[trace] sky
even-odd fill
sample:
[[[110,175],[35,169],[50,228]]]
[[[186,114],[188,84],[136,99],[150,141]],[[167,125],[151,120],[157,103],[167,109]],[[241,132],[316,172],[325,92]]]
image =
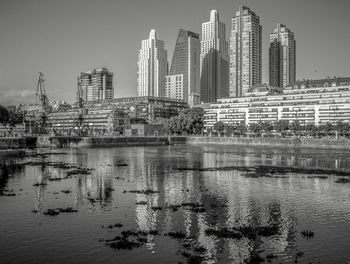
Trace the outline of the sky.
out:
[[[201,34],[201,23],[208,21],[210,10],[217,8],[220,20],[226,24],[226,34],[229,41],[231,19],[240,4],[244,4],[258,15],[262,26],[263,50],[263,82],[268,82],[268,59],[269,35],[279,22],[284,24],[295,33],[296,45],[297,79],[312,79],[339,76],[350,76],[350,4],[350,0],[138,0],[0,0],[0,104],[5,105],[24,103],[34,103],[38,73],[43,72],[45,76],[45,89],[50,100],[65,100],[72,104],[76,98],[77,76],[83,71],[105,67],[114,73],[114,83],[115,97],[136,96],[136,83],[137,55],[143,39],[147,39],[152,28],[156,29],[158,38],[165,41],[165,47],[168,52],[168,61],[171,62],[173,52],[179,28],[184,28]]]

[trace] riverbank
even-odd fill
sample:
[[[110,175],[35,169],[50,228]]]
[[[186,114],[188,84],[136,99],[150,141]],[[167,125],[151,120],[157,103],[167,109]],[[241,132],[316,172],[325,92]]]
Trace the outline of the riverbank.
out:
[[[319,138],[255,138],[221,137],[199,137],[193,136],[187,137],[183,136],[169,137],[165,136],[157,137],[89,137],[67,136],[54,137],[48,136],[41,136],[37,137],[5,138],[0,138],[0,151],[19,150],[26,148],[45,147],[61,148],[70,147],[88,147],[143,146],[156,146],[182,144],[201,145],[228,145],[251,146],[274,147],[281,147],[286,148],[290,147],[301,148],[345,149],[350,150],[350,139]]]
[[[188,137],[187,142],[188,144],[199,145],[228,145],[251,146],[274,147],[281,147],[286,148],[290,147],[301,148],[313,148],[336,149],[345,149],[350,150],[350,139],[316,138],[264,138],[256,137],[258,138],[228,137]]]

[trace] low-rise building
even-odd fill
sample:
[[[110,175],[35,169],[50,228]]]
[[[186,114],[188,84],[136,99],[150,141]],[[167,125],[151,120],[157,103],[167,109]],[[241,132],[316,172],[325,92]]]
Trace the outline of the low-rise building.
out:
[[[316,80],[309,80],[299,81],[282,89],[265,85],[252,87],[249,91],[246,96],[239,98],[228,98],[218,99],[217,103],[211,104],[205,107],[204,121],[206,128],[212,128],[216,122],[221,121],[227,124],[248,124],[268,121],[274,123],[280,120],[287,120],[291,122],[298,120],[301,125],[313,124],[317,126],[325,124],[328,122],[335,124],[340,121],[345,122],[350,122],[350,77],[348,78],[339,78]]]

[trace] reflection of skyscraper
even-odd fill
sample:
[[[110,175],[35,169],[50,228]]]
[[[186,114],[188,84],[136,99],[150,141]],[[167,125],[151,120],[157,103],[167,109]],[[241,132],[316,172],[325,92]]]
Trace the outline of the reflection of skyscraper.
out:
[[[236,14],[232,19],[230,45],[230,97],[243,97],[250,87],[256,84],[260,84],[262,79],[262,29],[258,16],[248,8],[244,6],[240,6]]]
[[[164,97],[165,93],[165,76],[167,75],[168,67],[167,56],[167,52],[164,48],[164,41],[158,39],[156,33],[155,29],[152,29],[148,38],[150,39],[142,40],[141,48],[138,53],[137,74],[137,96],[151,96]]]
[[[228,87],[229,83],[228,76],[229,59],[228,54],[228,44],[226,40],[225,24],[219,21],[219,15],[217,10],[212,10],[210,14],[210,21],[203,23],[202,24],[201,57],[200,56],[201,78],[201,85],[200,83],[201,90],[200,94],[202,102],[216,102],[217,98],[228,97]]]
[[[199,95],[200,91],[199,87],[200,69],[200,46],[199,35],[195,33],[180,28],[176,43],[169,73],[169,76],[166,77],[166,85],[165,96],[176,99],[181,99],[187,102],[190,94],[194,93]]]
[[[284,87],[293,83],[296,81],[296,53],[295,49],[296,43],[294,37],[294,33],[284,25],[278,24],[276,30],[275,28],[274,33],[270,34],[269,64],[269,75],[270,85],[280,87]]]

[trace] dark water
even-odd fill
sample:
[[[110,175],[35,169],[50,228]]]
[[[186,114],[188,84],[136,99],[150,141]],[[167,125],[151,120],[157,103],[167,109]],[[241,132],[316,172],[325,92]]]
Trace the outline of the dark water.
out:
[[[255,254],[265,259],[266,255],[273,254],[276,258],[270,259],[272,263],[330,263],[350,263],[350,183],[335,183],[340,176],[328,175],[322,179],[314,175],[289,172],[278,177],[247,178],[244,171],[232,169],[220,171],[178,170],[174,168],[245,166],[266,165],[332,169],[342,171],[350,171],[350,152],[331,152],[327,150],[305,150],[232,147],[207,147],[177,146],[172,147],[143,147],[39,150],[43,152],[61,152],[65,154],[23,158],[1,154],[0,192],[7,195],[0,196],[0,263],[185,263],[191,259],[184,252],[202,256],[205,263],[245,263]],[[272,222],[278,225],[279,233],[271,236],[237,239],[216,237],[205,233],[208,228],[229,228],[243,226],[268,226]],[[146,242],[139,247],[131,250],[116,250],[107,246],[105,241],[119,235],[124,230],[158,230],[161,235],[146,235]],[[59,181],[49,181],[54,178],[65,178],[68,169],[45,165],[49,161],[57,161],[92,169],[91,174],[77,175]],[[194,212],[182,206],[176,211],[166,209],[167,205],[177,205],[186,202],[197,202],[204,205],[204,212]],[[44,214],[48,209],[71,207],[79,212],[49,216]],[[186,239],[176,239],[163,235],[171,231],[183,231]],[[129,191],[150,189],[159,192],[151,194],[130,193]],[[305,230],[314,231],[314,237],[307,239],[300,234]],[[17,165],[29,161],[46,161],[39,165]],[[102,228],[117,222],[124,226],[118,228]],[[152,210],[151,206],[160,206],[162,210]],[[196,247],[204,247],[200,253],[194,251]],[[141,201],[147,201],[146,205],[135,205]],[[41,186],[32,186],[36,183],[48,184]],[[69,193],[62,192],[69,189]]]

